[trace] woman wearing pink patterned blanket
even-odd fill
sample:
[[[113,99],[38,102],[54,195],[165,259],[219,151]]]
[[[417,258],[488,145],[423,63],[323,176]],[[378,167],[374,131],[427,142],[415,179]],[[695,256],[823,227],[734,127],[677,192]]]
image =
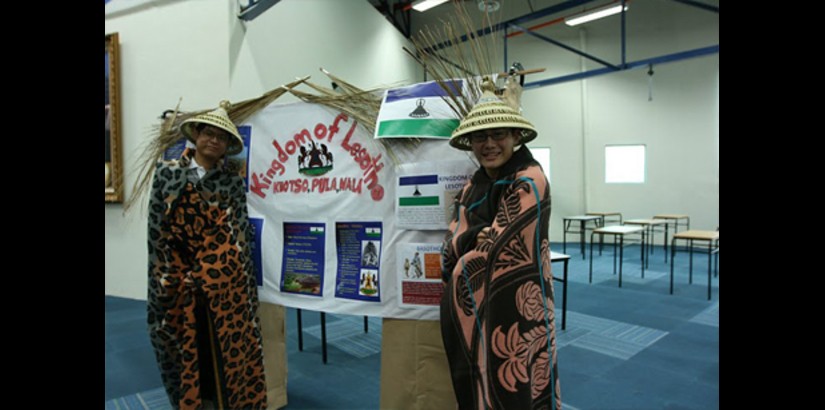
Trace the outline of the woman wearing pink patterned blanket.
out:
[[[524,144],[538,136],[533,125],[512,108],[495,96],[493,83],[486,78],[482,86],[483,96],[452,133],[450,145],[460,150],[473,151],[481,166],[456,198],[455,211],[444,242],[442,261],[445,292],[441,302],[441,329],[459,409],[561,409],[560,388],[557,371],[553,287],[549,250],[550,186],[540,167]]]

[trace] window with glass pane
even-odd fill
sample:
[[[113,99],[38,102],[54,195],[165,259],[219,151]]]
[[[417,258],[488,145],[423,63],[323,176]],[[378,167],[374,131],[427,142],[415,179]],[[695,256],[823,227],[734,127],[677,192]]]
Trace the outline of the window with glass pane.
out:
[[[534,158],[538,161],[542,168],[549,182],[550,180],[550,148],[535,147],[531,147],[530,150]]]
[[[645,183],[645,145],[617,145],[617,146],[605,146],[605,183]]]

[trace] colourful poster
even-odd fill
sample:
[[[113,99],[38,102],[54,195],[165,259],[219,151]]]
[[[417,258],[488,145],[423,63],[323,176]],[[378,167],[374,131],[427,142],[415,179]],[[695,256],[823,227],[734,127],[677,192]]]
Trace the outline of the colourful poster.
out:
[[[459,124],[459,120],[453,110],[443,98],[451,94],[455,95],[463,86],[463,80],[457,80],[449,84],[451,89],[450,94],[434,81],[386,90],[384,97],[377,119],[377,125],[375,129],[375,138],[405,138],[409,137],[449,139],[452,132]]]
[[[252,257],[255,268],[257,283],[258,286],[263,286],[263,271],[261,255],[262,243],[262,236],[264,219],[260,218],[250,217],[249,219],[252,226],[254,238],[254,245],[252,249]]]
[[[336,231],[337,269],[335,292],[335,297],[359,300],[380,302],[380,277],[382,230],[382,222],[336,222]]]
[[[398,304],[403,307],[426,306],[439,306],[443,290],[441,260],[441,244],[433,243],[405,243],[397,245],[397,266],[401,268],[397,275],[401,296]]]
[[[325,244],[325,223],[309,223],[283,222],[284,239],[282,263],[281,292],[304,294],[316,296],[323,296],[323,288]]]
[[[478,166],[466,152],[448,148],[446,141],[435,139],[422,139],[413,151],[396,149],[393,153],[352,117],[327,107],[302,103],[271,104],[248,118],[239,128],[242,134],[249,132],[247,205],[251,216],[264,219],[260,249],[264,286],[259,289],[259,300],[295,308],[343,314],[430,320],[438,320],[438,305],[431,304],[399,306],[402,284],[396,276],[404,271],[397,264],[400,243],[439,243],[444,237],[448,212],[433,207],[450,208],[454,196]],[[398,228],[399,176],[408,177],[426,176],[417,186],[422,197],[438,196],[438,205],[411,203],[407,215],[410,228]],[[415,198],[416,180],[404,180],[404,198]],[[436,259],[431,260],[421,254],[422,275],[426,276]],[[426,282],[406,283],[408,295],[427,293],[409,286],[421,288]],[[311,237],[308,226],[324,230],[323,238]],[[432,194],[432,175],[438,175],[438,194]],[[424,230],[422,220],[444,228]],[[428,283],[438,290],[438,279]],[[419,163],[423,158],[438,162]],[[337,222],[347,225],[338,230]]]
[[[244,146],[243,150],[239,153],[227,158],[226,162],[235,162],[234,166],[236,166],[239,171],[239,175],[243,178],[246,191],[249,192],[248,174],[249,170],[249,150],[251,139],[251,127],[247,125],[237,127],[238,131],[243,141]]]
[[[163,155],[163,159],[167,161],[179,159],[187,145],[188,140],[186,138],[182,138],[173,145],[165,150]],[[190,142],[188,146],[194,146]]]
[[[396,209],[397,227],[406,229],[429,230],[439,230],[446,229],[453,212],[454,198],[472,176],[473,169],[472,164],[466,161],[441,161],[437,162],[426,162],[400,165],[396,195]]]

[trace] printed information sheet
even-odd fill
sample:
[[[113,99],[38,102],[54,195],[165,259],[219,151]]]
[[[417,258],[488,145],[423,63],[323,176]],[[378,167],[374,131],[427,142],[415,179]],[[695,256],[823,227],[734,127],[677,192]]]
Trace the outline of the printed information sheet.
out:
[[[252,254],[253,263],[255,267],[257,283],[258,286],[263,286],[263,271],[261,254],[262,244],[262,239],[264,220],[263,218],[249,217],[249,220],[252,226],[254,234],[254,246]]]
[[[325,247],[325,223],[305,223],[283,222],[284,238],[282,265],[281,291],[286,292],[322,296]]]
[[[382,233],[382,222],[336,222],[336,231],[337,270],[335,292],[335,297],[380,302],[380,269]]]
[[[441,261],[441,244],[427,243],[406,243],[398,245],[397,264],[403,272],[396,273],[399,280],[399,287],[401,291],[400,306],[438,306],[443,292]]]
[[[454,211],[453,206],[455,197],[471,177],[474,171],[472,162],[467,161],[442,161],[421,163],[403,164],[399,165],[398,182],[396,193],[396,211],[397,227],[404,229],[427,230],[435,230],[446,229]]]

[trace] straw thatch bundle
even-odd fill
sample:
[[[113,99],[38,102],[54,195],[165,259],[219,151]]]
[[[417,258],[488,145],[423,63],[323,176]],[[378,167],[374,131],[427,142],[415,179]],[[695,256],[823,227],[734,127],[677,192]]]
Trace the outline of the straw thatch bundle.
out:
[[[483,76],[494,73],[493,64],[498,61],[497,52],[501,47],[502,41],[500,37],[490,34],[480,36],[473,26],[473,22],[462,2],[454,2],[455,10],[448,20],[442,22],[442,26],[434,28],[426,27],[410,37],[416,52],[405,49],[426,71],[430,78],[440,85],[447,95],[445,100],[459,118],[464,118],[481,95],[480,83]],[[487,33],[492,32],[494,16],[485,11],[482,22]],[[469,82],[469,86],[456,91],[452,84],[452,80],[463,79]]]
[[[227,111],[230,118],[235,124],[239,124],[286,93],[290,93],[305,102],[323,105],[351,116],[369,132],[374,133],[378,114],[381,104],[383,87],[365,90],[353,85],[330,73],[322,68],[321,71],[331,79],[339,88],[335,90],[309,82],[309,76],[301,78],[270,91],[257,98],[246,100],[232,104]],[[211,108],[192,112],[179,112],[180,101],[177,107],[154,128],[152,137],[140,155],[138,161],[138,175],[133,185],[131,197],[125,202],[124,213],[141,200],[149,189],[156,164],[163,156],[165,151],[176,144],[184,137],[180,130],[180,126],[185,120],[212,110]],[[413,138],[401,140],[378,139],[388,155],[396,165],[399,161],[395,149],[413,149],[420,140]],[[312,89],[315,93],[301,91],[294,88],[303,84]]]

